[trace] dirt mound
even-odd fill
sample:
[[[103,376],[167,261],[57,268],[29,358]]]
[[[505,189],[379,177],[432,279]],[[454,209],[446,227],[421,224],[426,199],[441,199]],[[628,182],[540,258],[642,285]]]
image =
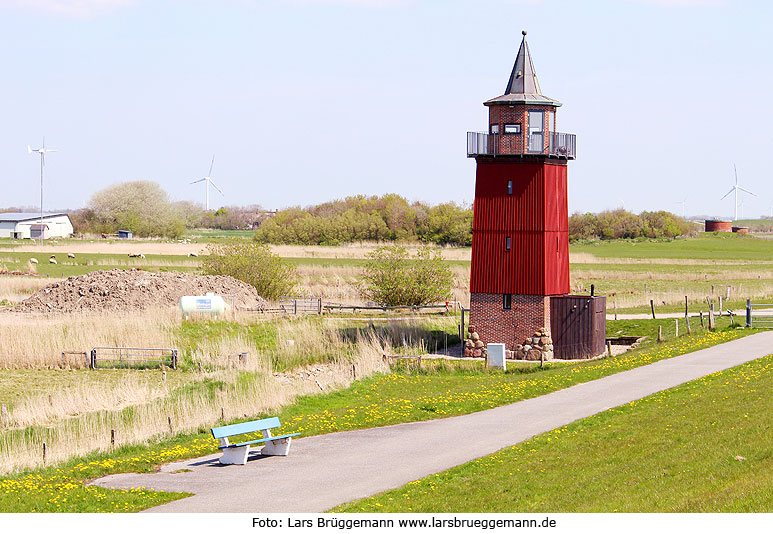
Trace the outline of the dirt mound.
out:
[[[180,272],[167,272],[155,273],[135,269],[127,270],[114,269],[107,271],[95,271],[81,276],[69,277],[63,281],[48,285],[14,307],[15,312],[67,312],[91,310],[140,310],[152,307],[176,305],[181,297],[187,295],[203,295],[209,292],[221,295],[234,295],[237,309],[262,307],[265,302],[252,286],[228,276],[199,275]],[[230,306],[231,297],[223,297]]]

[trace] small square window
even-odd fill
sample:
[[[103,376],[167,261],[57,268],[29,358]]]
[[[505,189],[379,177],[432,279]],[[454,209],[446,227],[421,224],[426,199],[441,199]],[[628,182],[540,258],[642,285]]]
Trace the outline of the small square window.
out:
[[[512,307],[512,295],[510,294],[503,294],[503,309],[506,310],[510,310]]]
[[[491,124],[490,127],[490,133],[493,134],[498,134],[499,132],[499,124]]]
[[[517,124],[505,124],[504,127],[504,133],[507,134],[520,134],[521,132],[521,126],[518,122]]]
[[[512,195],[513,191],[513,184],[512,180],[509,180],[507,183],[507,193],[508,195]]]
[[[511,237],[507,235],[505,244],[505,248],[507,251],[511,250]]]

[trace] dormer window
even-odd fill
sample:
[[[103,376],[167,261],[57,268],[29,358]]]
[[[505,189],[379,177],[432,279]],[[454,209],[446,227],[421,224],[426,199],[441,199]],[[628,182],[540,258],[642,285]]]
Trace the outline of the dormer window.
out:
[[[505,124],[504,127],[504,133],[507,134],[520,134],[521,132],[521,125],[520,123],[516,123],[514,124]]]

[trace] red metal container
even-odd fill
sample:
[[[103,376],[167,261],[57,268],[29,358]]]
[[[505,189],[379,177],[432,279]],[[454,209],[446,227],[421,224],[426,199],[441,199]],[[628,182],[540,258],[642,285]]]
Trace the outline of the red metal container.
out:
[[[712,220],[705,220],[705,232],[732,232],[732,221]]]

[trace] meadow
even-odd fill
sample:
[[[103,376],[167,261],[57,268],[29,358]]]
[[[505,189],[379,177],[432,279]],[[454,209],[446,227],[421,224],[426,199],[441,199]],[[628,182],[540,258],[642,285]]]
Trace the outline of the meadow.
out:
[[[773,385],[773,355],[681,385],[558,428],[496,453],[375,496],[338,507],[333,512],[405,512],[458,513],[473,510],[486,513],[587,512],[747,512],[770,513],[773,509],[773,430],[767,393]]]
[[[282,431],[301,431],[305,436],[469,413],[528,398],[635,367],[737,338],[753,331],[728,328],[723,323],[717,332],[697,330],[690,336],[675,337],[669,332],[664,343],[650,342],[621,356],[570,364],[551,363],[542,368],[535,364],[520,363],[510,366],[506,372],[485,369],[479,361],[424,360],[421,369],[414,363],[399,361],[387,373],[379,354],[372,370],[358,367],[356,381],[348,380],[328,392],[314,391],[316,386],[278,406],[256,405],[244,413],[229,411],[222,422],[234,422],[267,414],[278,415],[283,422]],[[209,423],[200,420],[197,426],[159,432],[140,443],[109,445],[108,434],[103,434],[102,446],[91,453],[61,461],[54,459],[31,470],[20,470],[0,478],[0,511],[134,511],[182,497],[182,494],[167,494],[139,490],[133,493],[98,489],[84,485],[89,480],[108,473],[152,471],[157,464],[216,452],[217,445],[209,434]],[[674,321],[633,321],[628,324],[633,330],[650,331],[658,325],[666,327]],[[622,320],[618,327],[627,328]]]

